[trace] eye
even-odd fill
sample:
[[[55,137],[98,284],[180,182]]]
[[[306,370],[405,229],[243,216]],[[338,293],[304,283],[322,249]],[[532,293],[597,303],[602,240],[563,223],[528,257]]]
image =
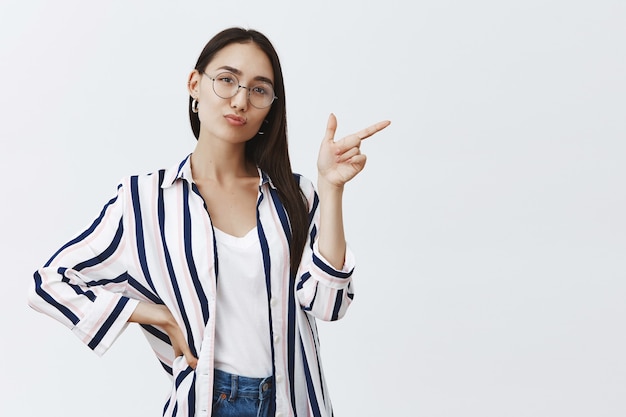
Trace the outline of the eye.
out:
[[[255,94],[260,95],[264,95],[268,94],[267,90],[265,87],[261,86],[256,86],[252,88],[252,92]]]
[[[233,76],[227,75],[223,74],[225,75],[220,75],[216,80],[221,83],[226,84],[236,84],[236,82]]]
[[[256,95],[259,96],[272,96],[273,98],[273,88],[269,85],[265,84],[261,84],[255,86],[251,88],[251,92]]]

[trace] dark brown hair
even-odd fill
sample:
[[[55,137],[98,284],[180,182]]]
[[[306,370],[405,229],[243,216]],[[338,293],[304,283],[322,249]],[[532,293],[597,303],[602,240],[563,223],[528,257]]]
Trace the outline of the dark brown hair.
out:
[[[278,98],[274,101],[263,125],[264,135],[256,135],[246,143],[245,151],[247,159],[259,166],[261,170],[268,174],[278,191],[280,199],[286,210],[291,227],[292,236],[290,244],[290,261],[291,273],[295,274],[300,263],[306,239],[308,220],[307,208],[304,197],[292,171],[289,157],[287,135],[285,90],[281,66],[276,50],[266,36],[255,30],[232,27],[224,30],[215,35],[206,45],[198,58],[195,69],[202,73],[219,50],[233,43],[253,43],[259,46],[269,59],[273,69],[275,94]],[[191,105],[193,98],[189,96],[189,114],[191,127],[196,138],[200,136],[200,121],[197,114],[192,111]]]

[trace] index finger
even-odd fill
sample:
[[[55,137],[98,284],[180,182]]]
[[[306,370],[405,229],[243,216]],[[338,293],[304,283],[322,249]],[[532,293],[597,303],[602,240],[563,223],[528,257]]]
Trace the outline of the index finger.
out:
[[[382,130],[391,124],[391,121],[387,120],[376,123],[354,134],[361,140],[362,140],[367,138]]]

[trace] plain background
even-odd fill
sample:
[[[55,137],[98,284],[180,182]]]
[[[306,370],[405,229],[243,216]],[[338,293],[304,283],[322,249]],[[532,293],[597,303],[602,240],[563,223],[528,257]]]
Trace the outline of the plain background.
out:
[[[188,124],[186,78],[206,41],[218,31],[232,25],[256,28],[269,35],[281,57],[286,80],[291,155],[295,170],[315,180],[315,158],[329,112],[338,115],[340,137],[387,118],[394,122],[388,129],[367,141],[362,150],[369,156],[367,168],[345,191],[347,237],[358,258],[355,302],[342,322],[320,324],[323,360],[337,416],[513,417],[522,416],[626,416],[626,4],[623,0],[429,1],[377,1],[256,2],[4,0],[0,3],[0,78],[2,201],[0,207],[2,286],[0,293],[0,416],[158,416],[170,383],[137,329],[131,326],[101,360],[64,327],[26,307],[26,291],[33,274],[67,239],[95,217],[122,177],[170,166],[193,150],[195,142]]]

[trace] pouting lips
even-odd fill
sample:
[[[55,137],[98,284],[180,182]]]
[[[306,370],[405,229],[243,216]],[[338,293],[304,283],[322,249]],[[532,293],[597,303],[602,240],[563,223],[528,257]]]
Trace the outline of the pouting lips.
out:
[[[242,117],[233,114],[229,114],[224,116],[230,123],[235,125],[242,126],[246,124],[246,119]]]

